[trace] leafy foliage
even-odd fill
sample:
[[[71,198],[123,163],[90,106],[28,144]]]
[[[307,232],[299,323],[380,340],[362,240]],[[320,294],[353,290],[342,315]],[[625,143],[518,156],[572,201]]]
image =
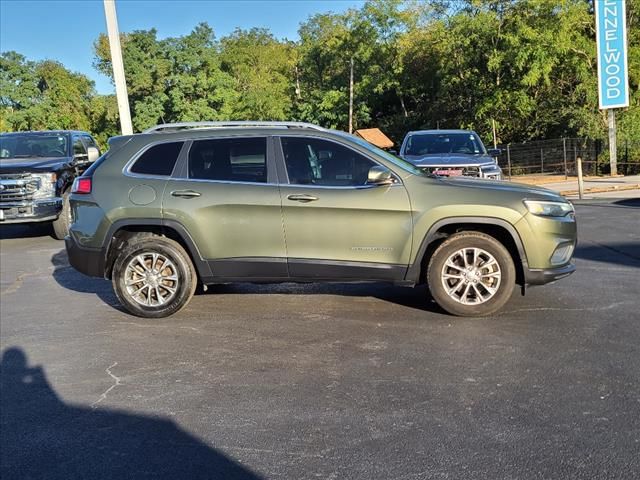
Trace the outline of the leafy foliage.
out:
[[[314,15],[300,25],[298,42],[277,39],[266,29],[238,30],[218,40],[207,23],[199,24],[187,35],[159,40],[155,29],[121,34],[121,41],[134,128],[140,130],[157,123],[206,120],[304,120],[339,129],[347,129],[350,61],[354,63],[354,127],[379,126],[397,140],[412,128],[473,128],[489,140],[494,121],[500,143],[563,136],[604,137],[607,119],[597,106],[595,32],[592,0],[440,0],[434,1],[369,0],[360,9]],[[117,105],[113,95],[96,95],[91,81],[53,61],[31,62],[14,51],[0,55],[0,127],[4,130],[47,128],[91,129],[102,141],[118,132]],[[640,0],[627,0],[631,107],[617,114],[620,138],[640,139]],[[106,75],[112,74],[108,41],[103,34],[95,41],[95,68]]]
[[[35,62],[27,61],[23,56],[13,52],[7,52],[0,55],[0,109],[3,129],[12,130],[57,129],[68,129],[72,128],[89,129],[91,125],[90,119],[91,103],[94,95],[93,84],[87,77],[67,70],[60,63],[52,61]]]

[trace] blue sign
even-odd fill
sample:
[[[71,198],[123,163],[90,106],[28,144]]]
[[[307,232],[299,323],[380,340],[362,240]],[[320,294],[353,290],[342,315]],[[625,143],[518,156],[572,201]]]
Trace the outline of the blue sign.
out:
[[[627,58],[626,2],[627,0],[595,0],[596,32],[597,45],[599,104],[600,109],[620,108],[629,106],[628,69]]]

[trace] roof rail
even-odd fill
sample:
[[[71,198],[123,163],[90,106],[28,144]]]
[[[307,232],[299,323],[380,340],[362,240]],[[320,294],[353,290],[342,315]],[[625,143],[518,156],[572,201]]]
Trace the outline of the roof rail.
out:
[[[317,130],[325,130],[324,128],[314,124],[305,122],[260,121],[210,121],[205,122],[186,122],[163,124],[157,125],[143,131],[142,134],[159,133],[163,131],[175,131],[185,129],[210,129],[230,127],[241,127],[246,128],[255,127],[288,128],[307,128]]]

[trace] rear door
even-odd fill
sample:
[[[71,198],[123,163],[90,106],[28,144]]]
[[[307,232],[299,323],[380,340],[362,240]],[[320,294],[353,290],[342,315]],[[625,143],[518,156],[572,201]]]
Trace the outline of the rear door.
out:
[[[400,280],[404,278],[410,254],[412,231],[412,218],[408,194],[398,178],[393,185],[377,186],[366,184],[370,167],[379,165],[376,161],[346,145],[323,138],[292,136],[281,138],[280,161],[286,171],[287,183],[281,183],[283,211],[289,270],[291,277],[307,278]]]
[[[287,277],[286,256],[282,222],[280,197],[273,160],[273,139],[266,136],[255,137],[205,138],[192,141],[183,159],[181,171],[168,182],[163,199],[163,217],[169,221],[177,221],[188,230],[199,250],[200,255],[209,263],[214,277],[221,279],[276,279]]]

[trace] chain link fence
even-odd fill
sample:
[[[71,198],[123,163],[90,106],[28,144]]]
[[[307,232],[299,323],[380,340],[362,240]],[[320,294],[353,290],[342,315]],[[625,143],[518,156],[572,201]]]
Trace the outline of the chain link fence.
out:
[[[499,164],[508,177],[534,174],[576,176],[576,162],[579,157],[582,161],[584,175],[605,175],[610,173],[610,164],[608,142],[604,140],[576,138],[561,138],[498,146],[502,151],[498,159]],[[630,175],[640,174],[640,140],[623,140],[618,142],[617,149],[617,169],[619,174]]]

